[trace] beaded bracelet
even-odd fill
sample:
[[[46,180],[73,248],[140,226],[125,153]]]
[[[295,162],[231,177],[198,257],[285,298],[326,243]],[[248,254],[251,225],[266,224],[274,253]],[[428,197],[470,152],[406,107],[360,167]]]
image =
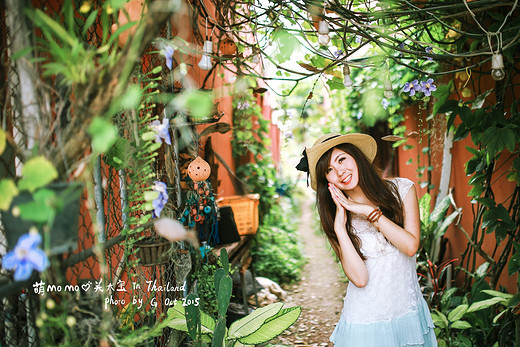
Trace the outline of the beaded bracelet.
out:
[[[371,223],[374,223],[378,221],[382,214],[382,212],[379,207],[377,207],[367,216],[367,220]]]

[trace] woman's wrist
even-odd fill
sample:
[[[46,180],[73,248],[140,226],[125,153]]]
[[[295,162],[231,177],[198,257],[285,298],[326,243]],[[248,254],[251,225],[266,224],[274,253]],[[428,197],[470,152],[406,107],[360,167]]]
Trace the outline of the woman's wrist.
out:
[[[382,212],[380,208],[378,207],[376,207],[368,214],[366,218],[370,223],[374,224],[378,223],[379,219],[382,215]]]

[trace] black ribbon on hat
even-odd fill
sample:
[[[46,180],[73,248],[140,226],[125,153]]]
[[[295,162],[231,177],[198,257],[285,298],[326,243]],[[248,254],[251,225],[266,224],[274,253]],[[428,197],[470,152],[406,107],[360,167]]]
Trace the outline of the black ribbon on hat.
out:
[[[302,153],[302,157],[300,161],[296,167],[297,170],[302,171],[307,173],[307,186],[309,186],[309,177],[310,173],[309,166],[308,158],[307,156],[306,149],[304,149],[304,151]]]

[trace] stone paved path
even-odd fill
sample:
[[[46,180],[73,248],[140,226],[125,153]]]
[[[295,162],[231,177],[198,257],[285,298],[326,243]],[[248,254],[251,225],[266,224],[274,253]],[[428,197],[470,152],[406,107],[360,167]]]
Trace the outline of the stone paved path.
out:
[[[270,343],[281,345],[292,346],[333,346],[328,340],[339,318],[347,284],[340,267],[328,249],[328,242],[321,232],[316,232],[314,228],[318,226],[316,220],[318,213],[314,213],[315,207],[315,199],[310,197],[303,201],[300,232],[304,245],[304,253],[308,260],[303,272],[301,282],[285,288],[287,292],[286,307],[302,306],[302,314],[296,323],[276,340]]]

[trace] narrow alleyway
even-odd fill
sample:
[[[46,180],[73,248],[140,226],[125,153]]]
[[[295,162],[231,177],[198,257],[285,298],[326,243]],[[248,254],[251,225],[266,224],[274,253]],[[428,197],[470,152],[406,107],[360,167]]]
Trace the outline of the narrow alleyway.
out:
[[[315,200],[311,197],[302,200],[302,211],[299,231],[304,243],[304,254],[309,259],[303,270],[301,282],[286,288],[287,292],[286,307],[293,306],[302,306],[301,316],[296,323],[276,340],[273,344],[289,346],[333,346],[329,341],[329,337],[339,319],[346,287],[346,282],[342,281],[343,275],[339,266],[328,249],[328,242],[322,234],[315,231],[317,214],[313,213]]]

